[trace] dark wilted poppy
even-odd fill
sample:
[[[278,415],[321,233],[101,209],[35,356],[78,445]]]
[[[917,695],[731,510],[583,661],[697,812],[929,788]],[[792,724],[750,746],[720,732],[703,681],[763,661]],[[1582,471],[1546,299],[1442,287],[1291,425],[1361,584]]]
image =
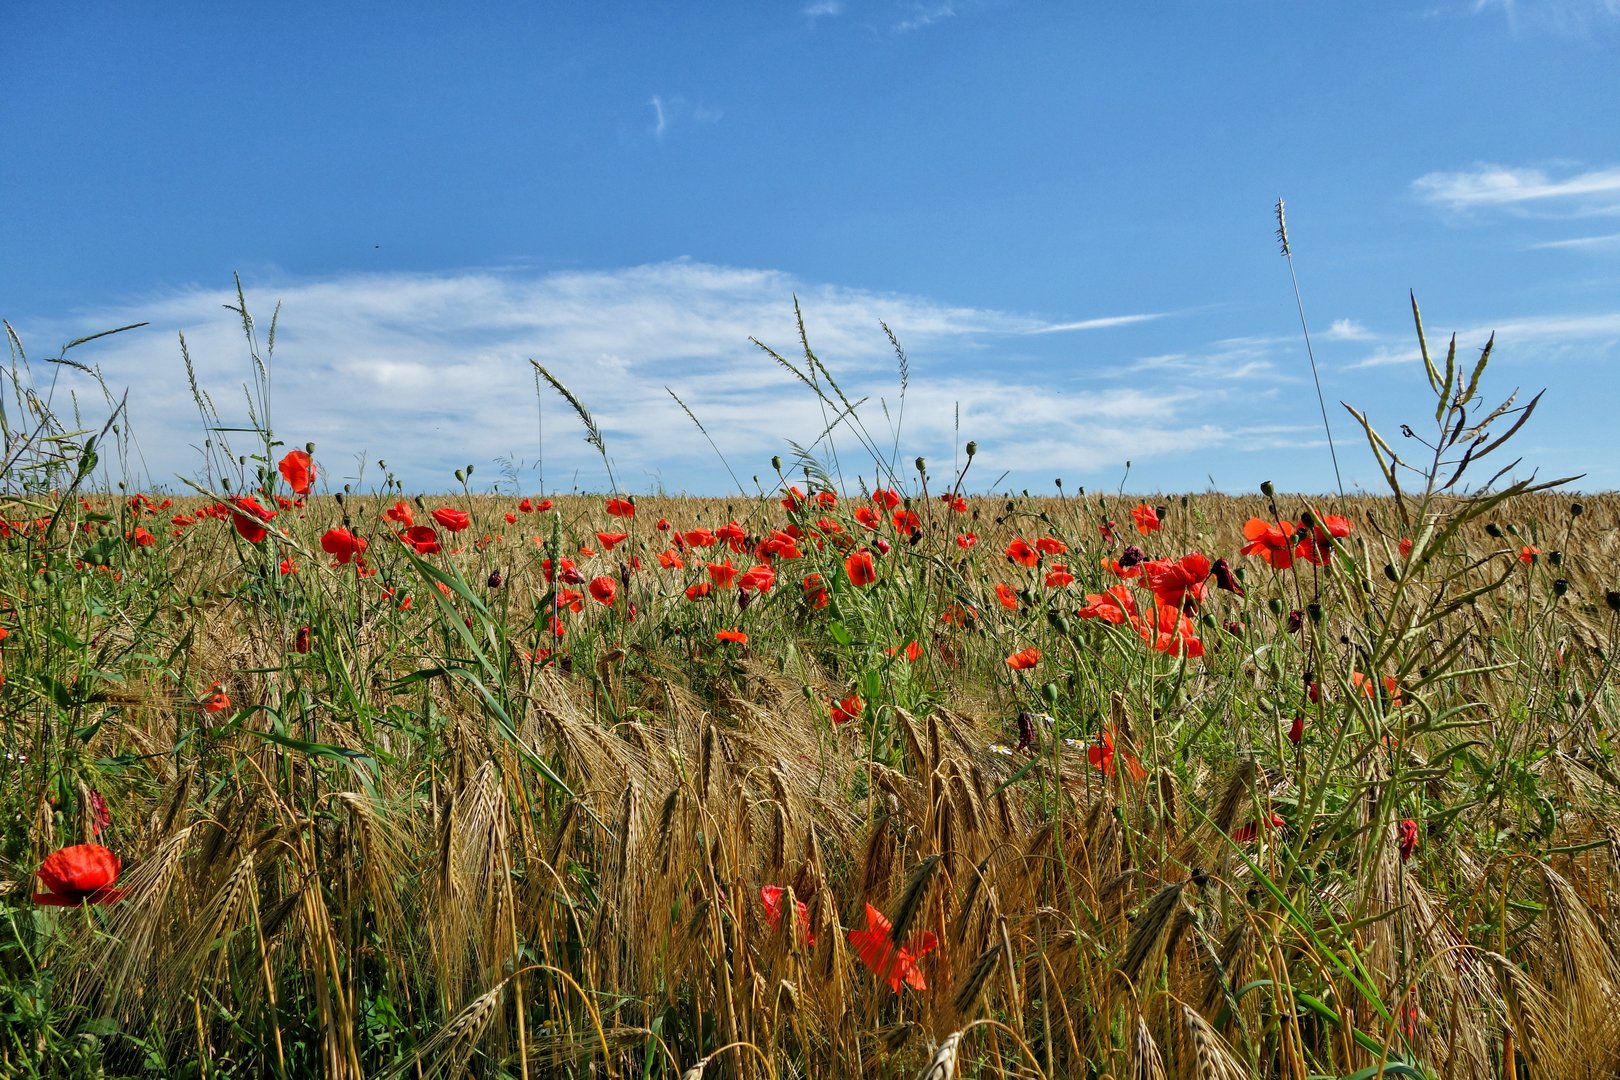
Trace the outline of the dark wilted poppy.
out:
[[[33,902],[42,906],[76,906],[86,903],[104,903],[115,902],[123,897],[125,891],[111,888],[120,873],[121,861],[118,855],[100,844],[86,843],[61,848],[46,857],[36,874],[45,887],[46,892],[33,894]]]
[[[1408,861],[1418,844],[1418,826],[1415,820],[1408,818],[1402,820],[1397,827],[1398,836],[1397,843],[1402,862]]]
[[[294,493],[302,496],[310,494],[316,475],[316,468],[309,454],[302,450],[293,450],[286,454],[278,464],[278,471]]]
[[[430,515],[441,527],[454,534],[465,529],[471,524],[470,514],[465,511],[444,507],[433,510]]]
[[[1240,597],[1244,595],[1244,590],[1235,577],[1230,564],[1224,557],[1215,561],[1211,568],[1211,575],[1220,589],[1231,592]]]

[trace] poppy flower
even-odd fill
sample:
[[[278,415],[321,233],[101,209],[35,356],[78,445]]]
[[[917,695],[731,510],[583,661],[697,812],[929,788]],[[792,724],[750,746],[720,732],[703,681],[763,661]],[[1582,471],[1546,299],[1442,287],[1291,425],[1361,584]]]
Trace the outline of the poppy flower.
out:
[[[770,590],[775,581],[775,572],[770,566],[761,564],[753,567],[737,578],[737,585],[739,589],[762,593]]]
[[[1394,676],[1385,676],[1380,680],[1376,680],[1359,671],[1352,671],[1351,680],[1353,687],[1360,690],[1367,698],[1377,697],[1380,681],[1387,698],[1389,707],[1396,708],[1403,704],[1397,680]]]
[[[745,644],[748,640],[748,636],[745,632],[735,629],[722,629],[716,633],[715,637],[717,641]]]
[[[903,655],[908,662],[914,663],[922,657],[923,650],[920,644],[913,639],[902,646],[896,646],[886,649],[886,654],[890,656]]]
[[[854,587],[863,588],[872,585],[877,580],[873,555],[869,550],[863,549],[848,556],[844,561],[845,571]]]
[[[967,512],[968,506],[965,498],[959,495],[953,496],[948,493],[939,497],[941,501],[946,504],[951,511],[957,513],[963,513]]]
[[[774,530],[760,545],[760,554],[765,558],[798,559],[804,557],[797,545],[797,538],[780,530]]]
[[[412,547],[420,555],[427,555],[439,553],[442,549],[438,533],[430,526],[423,525],[410,527],[400,534],[401,541]]]
[[[919,515],[913,510],[908,508],[895,511],[891,519],[895,529],[899,532],[908,534],[919,528],[921,523]]]
[[[1348,536],[1351,530],[1351,522],[1342,516],[1328,515],[1322,519],[1321,523],[1310,528],[1308,535],[1296,547],[1294,553],[1296,557],[1320,565],[1326,565],[1331,559],[1333,539]]]
[[[1112,777],[1117,774],[1116,756],[1123,761],[1127,775],[1133,780],[1140,780],[1146,777],[1146,771],[1137,758],[1128,750],[1116,750],[1112,728],[1104,728],[1100,734],[1100,738],[1098,743],[1088,747],[1087,756],[1089,763],[1102,771],[1105,776]]]
[[[394,506],[383,513],[384,520],[409,528],[414,525],[414,516],[410,506],[402,500],[396,502]]]
[[[123,898],[125,891],[111,888],[120,873],[121,861],[118,855],[100,844],[86,843],[61,848],[47,856],[36,873],[47,891],[33,894],[33,903],[43,906],[76,906],[86,903],[111,903]]]
[[[881,518],[877,510],[870,506],[858,506],[853,513],[857,522],[868,529],[875,530],[881,522]]]
[[[202,700],[202,708],[209,713],[218,713],[231,708],[231,700],[223,690],[219,681],[212,684],[209,694]]]
[[[1246,843],[1252,841],[1258,836],[1260,827],[1263,826],[1268,829],[1282,827],[1286,824],[1285,820],[1274,812],[1261,816],[1258,823],[1250,822],[1236,828],[1230,835],[1233,841],[1239,843]]]
[[[709,582],[705,581],[692,585],[685,590],[685,596],[690,601],[695,601],[707,597],[711,592],[714,586]]]
[[[843,699],[829,704],[829,710],[832,721],[836,726],[858,718],[862,713],[864,706],[862,699],[856,694],[850,694]]]
[[[834,491],[828,490],[817,491],[814,497],[818,505],[824,509],[830,509],[837,505],[838,497]]]
[[[321,546],[324,551],[333,556],[337,565],[346,565],[367,550],[368,543],[365,539],[355,536],[349,529],[339,527],[328,530],[321,539]]]
[[[1418,840],[1418,826],[1415,820],[1408,818],[1403,820],[1397,825],[1398,837],[1397,844],[1402,862],[1408,861],[1415,850]]]
[[[316,475],[316,468],[309,454],[302,450],[293,450],[286,454],[278,464],[278,471],[293,492],[301,496],[310,494]]]
[[[901,503],[901,497],[895,490],[891,489],[879,489],[873,493],[873,501],[881,505],[884,511],[891,511]]]
[[[311,629],[308,625],[300,627],[296,633],[294,641],[294,650],[302,655],[309,652],[311,645]]]
[[[1249,518],[1242,529],[1247,542],[1240,550],[1243,555],[1256,555],[1275,569],[1289,569],[1294,560],[1292,537],[1295,530],[1293,523],[1284,521],[1271,522],[1256,518]]]
[[[588,589],[591,596],[600,603],[604,605],[611,605],[616,597],[617,585],[613,578],[606,576],[598,576],[589,583]]]
[[[1040,555],[1037,549],[1027,540],[1021,537],[1013,539],[1005,550],[1005,554],[1009,561],[1027,567],[1035,567],[1038,563]]]
[[[627,499],[613,498],[608,498],[605,505],[606,513],[610,516],[629,518],[635,517],[635,504]]]
[[[773,929],[780,926],[782,915],[782,898],[785,891],[781,886],[765,885],[760,888],[761,901],[766,913],[766,920]],[[795,899],[796,922],[808,945],[813,945],[815,940],[810,928],[809,914],[806,902]]]
[[[1211,568],[1211,575],[1214,579],[1218,588],[1240,597],[1244,595],[1244,589],[1238,581],[1229,562],[1224,557],[1215,561]]]
[[[709,547],[717,543],[717,537],[714,532],[706,528],[698,528],[681,534],[684,541],[687,545],[697,547]]]
[[[1398,544],[1398,550],[1400,557],[1404,560],[1409,558],[1414,547],[1414,541],[1410,538],[1401,538]]]
[[[1040,649],[1031,646],[1007,656],[1005,661],[1008,666],[1015,670],[1026,670],[1035,666],[1040,660],[1042,655]]]
[[[1076,612],[1081,619],[1098,618],[1115,625],[1137,622],[1137,609],[1129,589],[1123,585],[1115,585],[1102,594],[1087,594],[1085,605]]]
[[[611,550],[629,537],[627,533],[617,533],[597,532],[595,535],[597,539],[602,545],[604,550]]]
[[[1114,530],[1117,526],[1116,522],[1112,520],[1105,520],[1098,525],[1099,533],[1103,541],[1107,546],[1112,547],[1117,543],[1117,538]]]
[[[1057,555],[1067,553],[1069,549],[1064,542],[1054,537],[1041,537],[1034,541],[1035,546],[1040,553],[1048,555]]]
[[[1152,560],[1144,564],[1144,575],[1147,586],[1154,594],[1158,604],[1180,610],[1195,610],[1207,591],[1206,581],[1211,573],[1211,561],[1200,553],[1191,553],[1175,561],[1166,559]]]
[[[1163,526],[1160,517],[1155,508],[1146,504],[1142,504],[1132,509],[1130,514],[1139,533],[1145,536],[1160,530]]]
[[[974,546],[979,539],[975,533],[969,532],[956,535],[955,539],[958,546],[965,550]]]
[[[1539,548],[1531,545],[1525,545],[1520,550],[1518,554],[1519,561],[1528,565],[1533,564],[1537,562],[1541,553]]]
[[[430,515],[441,527],[454,534],[465,529],[471,524],[470,514],[465,511],[444,507],[433,510]]]
[[[664,569],[683,569],[685,564],[679,553],[672,549],[669,549],[656,555],[660,565]]]
[[[784,510],[791,512],[798,510],[805,503],[805,496],[803,492],[797,485],[789,487],[780,502]]]
[[[1044,583],[1047,588],[1060,588],[1068,586],[1076,580],[1073,574],[1069,572],[1065,566],[1055,565],[1051,571],[1045,576]]]
[[[1202,657],[1205,653],[1204,645],[1196,635],[1196,629],[1192,620],[1179,609],[1164,605],[1155,607],[1152,618],[1143,617],[1134,621],[1139,634],[1151,648],[1172,656]]]
[[[1016,592],[1009,584],[997,582],[994,588],[998,600],[1003,606],[1011,610],[1018,610],[1019,602]]]
[[[897,948],[891,939],[892,923],[868,902],[865,906],[866,929],[849,931],[848,939],[860,959],[881,978],[888,982],[894,992],[898,992],[902,983],[920,991],[927,989],[927,983],[915,963],[937,947],[937,939],[931,931],[912,936],[904,947]]]
[[[1302,713],[1294,717],[1287,736],[1291,744],[1298,746],[1303,738],[1305,726],[1305,719]]]
[[[826,608],[830,602],[830,594],[822,576],[818,573],[813,573],[808,575],[803,579],[802,588],[805,600],[812,608]]]
[[[237,496],[230,499],[232,524],[239,535],[250,543],[258,544],[264,540],[268,532],[263,523],[277,516],[276,512],[266,509],[252,496]]]

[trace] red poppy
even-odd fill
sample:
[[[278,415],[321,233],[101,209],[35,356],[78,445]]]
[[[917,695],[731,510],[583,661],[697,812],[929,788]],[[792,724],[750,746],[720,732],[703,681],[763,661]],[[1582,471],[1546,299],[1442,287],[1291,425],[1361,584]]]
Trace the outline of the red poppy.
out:
[[[264,540],[268,532],[263,523],[277,516],[276,512],[266,509],[252,496],[237,496],[229,499],[232,506],[231,517],[233,526],[239,535],[250,543],[258,544]]]
[[[309,454],[302,450],[293,450],[286,454],[278,464],[278,471],[294,493],[302,496],[310,494],[316,475],[316,468]]]
[[[897,531],[908,534],[921,527],[920,517],[915,511],[908,508],[896,510],[892,516],[892,523]]]
[[[767,565],[762,564],[753,567],[737,578],[737,585],[739,589],[763,593],[769,591],[775,582],[775,572]]]
[[[843,699],[829,704],[830,718],[836,726],[858,718],[862,713],[864,706],[862,699],[857,695],[852,693]]]
[[[1069,549],[1063,541],[1053,537],[1041,537],[1034,541],[1035,546],[1042,554],[1055,555],[1067,553]]]
[[[1246,843],[1252,841],[1258,836],[1260,827],[1263,826],[1268,829],[1282,827],[1287,823],[1275,811],[1261,817],[1258,822],[1252,822],[1244,824],[1233,830],[1230,836],[1233,841],[1239,843]]]
[[[1320,565],[1326,565],[1331,559],[1333,539],[1348,536],[1351,530],[1351,522],[1342,516],[1328,515],[1322,519],[1321,523],[1311,528],[1309,535],[1298,544],[1294,553],[1296,557]]]
[[[669,549],[656,555],[662,569],[683,569],[685,564],[680,554],[673,549]]]
[[[760,551],[763,556],[769,558],[796,559],[803,558],[802,553],[797,545],[797,539],[788,533],[778,530],[774,530],[760,545]]]
[[[955,539],[958,546],[964,549],[969,549],[977,543],[978,537],[973,533],[969,532],[967,533],[957,534]]]
[[[1000,603],[1005,607],[1012,610],[1018,610],[1019,602],[1016,592],[1009,584],[999,582],[993,587]]]
[[[1182,610],[1195,610],[1207,591],[1206,581],[1211,572],[1211,561],[1201,553],[1191,553],[1175,561],[1165,559],[1149,561],[1143,565],[1146,583],[1160,605]]]
[[[308,626],[301,626],[296,633],[294,641],[294,647],[295,651],[301,654],[305,654],[309,652],[311,644],[311,628]]]
[[[814,497],[819,506],[824,509],[830,509],[836,505],[838,501],[838,497],[836,493],[830,490],[823,490],[816,493]]]
[[[1137,758],[1128,750],[1116,750],[1112,728],[1103,728],[1098,743],[1088,747],[1087,754],[1088,760],[1092,766],[1100,769],[1105,776],[1112,777],[1117,773],[1116,757],[1123,760],[1127,775],[1133,780],[1140,780],[1146,777],[1146,771]]]
[[[321,546],[323,550],[334,557],[336,564],[341,565],[347,564],[367,550],[368,542],[364,539],[356,536],[346,528],[337,527],[326,531],[321,540]]]
[[[866,929],[849,931],[848,939],[861,960],[881,978],[887,981],[893,991],[898,992],[902,982],[919,991],[927,989],[926,981],[916,966],[917,962],[937,947],[937,939],[931,931],[912,936],[904,947],[897,948],[891,939],[892,923],[868,902],[865,906]]]
[[[766,920],[773,929],[780,926],[782,914],[782,898],[785,890],[781,886],[765,885],[760,888],[761,900],[766,912]],[[796,922],[808,945],[813,945],[815,940],[810,928],[809,914],[807,906],[804,901],[795,899]]]
[[[813,608],[823,608],[828,606],[830,602],[830,594],[822,576],[818,572],[807,575],[803,580],[802,587],[806,602]]]
[[[685,590],[685,596],[690,601],[695,601],[707,597],[711,592],[714,586],[709,582],[705,581],[692,585]]]
[[[1398,549],[1400,557],[1404,560],[1409,558],[1414,547],[1414,541],[1410,538],[1402,538],[1398,544]]]
[[[384,512],[383,516],[385,520],[410,528],[414,525],[414,515],[409,505],[402,500],[396,502],[394,506]]]
[[[709,547],[718,542],[715,532],[705,528],[699,528],[681,534],[684,541],[687,545],[697,547]]]
[[[611,605],[616,597],[617,589],[617,584],[613,578],[606,576],[598,576],[591,580],[588,587],[590,595],[602,605]]]
[[[903,655],[908,662],[914,663],[922,657],[923,649],[917,641],[913,640],[908,642],[903,646],[894,646],[885,650],[887,656]]]
[[[1537,562],[1541,553],[1539,548],[1531,545],[1525,545],[1520,550],[1518,556],[1519,560],[1528,565]]]
[[[1045,586],[1049,588],[1059,588],[1068,586],[1076,580],[1073,574],[1069,572],[1065,566],[1055,565],[1045,578]]]
[[[1027,567],[1035,567],[1038,563],[1040,556],[1038,550],[1027,540],[1023,538],[1014,538],[1005,550],[1006,557],[1012,562]]]
[[[76,906],[86,903],[111,903],[123,898],[125,891],[111,888],[121,870],[121,861],[118,855],[100,844],[86,843],[61,848],[47,856],[36,873],[47,891],[33,894],[33,903],[43,906]]]
[[[707,573],[714,586],[723,589],[731,587],[738,572],[738,568],[734,567],[728,558],[721,564],[707,563]]]
[[[1376,680],[1359,671],[1352,671],[1351,680],[1353,687],[1360,690],[1366,697],[1373,698],[1377,696],[1380,680]],[[1384,676],[1381,681],[1390,708],[1397,708],[1403,703],[1395,676]]]
[[[745,545],[747,534],[741,525],[734,520],[715,530],[714,534],[718,540],[724,542],[735,551],[740,552]]]
[[[853,514],[857,522],[868,529],[875,530],[882,521],[878,511],[872,506],[857,506]]]
[[[1398,825],[1398,848],[1402,862],[1408,861],[1418,844],[1418,826],[1415,820],[1408,818],[1402,820]]]
[[[428,555],[437,553],[442,550],[438,533],[430,526],[423,525],[410,527],[400,534],[401,541],[412,547],[420,555]]]
[[[227,694],[223,691],[219,682],[214,682],[211,687],[209,694],[202,700],[202,708],[208,713],[218,713],[230,708],[232,703]]]
[[[1038,648],[1028,647],[1006,657],[1005,663],[1014,670],[1025,670],[1033,667],[1041,660],[1042,653]]]
[[[430,515],[441,527],[454,534],[465,529],[471,524],[470,514],[464,511],[446,507],[433,510]]]
[[[792,512],[800,508],[805,503],[805,496],[803,491],[795,485],[788,488],[784,496],[780,501],[780,505],[786,510]]]
[[[145,527],[137,526],[128,536],[129,541],[137,547],[152,547],[156,542],[155,536]]]
[[[968,505],[964,497],[960,496],[952,496],[949,492],[939,497],[942,502],[946,504],[951,511],[957,513],[965,513],[968,509]]]
[[[877,579],[873,554],[868,550],[863,549],[845,558],[844,563],[847,576],[853,585],[859,588],[867,587],[875,583]]]
[[[1196,628],[1192,620],[1178,609],[1165,605],[1155,606],[1152,618],[1144,617],[1134,620],[1137,631],[1146,643],[1155,650],[1174,656],[1201,657],[1205,654],[1204,644],[1196,635]]]
[[[900,495],[893,489],[878,489],[873,495],[873,501],[881,505],[884,511],[891,511],[902,502]]]
[[[1144,536],[1160,530],[1162,526],[1159,515],[1154,507],[1143,504],[1131,509],[1130,514],[1137,529]]]
[[[610,516],[629,518],[635,517],[635,506],[633,502],[625,499],[615,498],[608,498],[605,505],[606,513]]]
[[[602,545],[605,550],[611,550],[629,537],[627,533],[617,533],[597,532],[595,535],[597,539]]]
[[[745,644],[748,640],[748,636],[745,632],[735,629],[722,629],[716,633],[716,641],[731,642],[739,644]]]
[[[1114,585],[1102,594],[1088,594],[1086,598],[1087,604],[1076,612],[1080,618],[1099,618],[1106,622],[1117,625],[1136,622],[1138,616],[1134,599],[1126,585]]]
[[[1294,718],[1291,725],[1287,736],[1291,744],[1296,746],[1299,745],[1303,737],[1305,726],[1305,719],[1302,713]]]

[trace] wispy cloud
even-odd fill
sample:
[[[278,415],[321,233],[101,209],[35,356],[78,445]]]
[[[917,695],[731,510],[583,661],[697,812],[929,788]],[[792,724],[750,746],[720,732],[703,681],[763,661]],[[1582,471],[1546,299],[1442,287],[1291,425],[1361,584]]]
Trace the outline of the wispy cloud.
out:
[[[844,10],[844,4],[839,0],[815,0],[801,8],[801,15],[810,18],[834,17],[842,14]]]
[[[1555,178],[1543,169],[1482,164],[1468,170],[1428,173],[1412,183],[1414,193],[1421,199],[1453,213],[1496,209],[1520,212],[1537,212],[1571,217],[1620,215],[1620,167],[1608,167]]]
[[[1165,318],[1168,313],[1143,313],[1124,315],[1100,317],[1077,321],[1037,326],[1028,329],[1024,333],[1033,334],[1045,334],[1110,328],[1137,324]]]
[[[1317,335],[1320,339],[1328,341],[1338,341],[1354,342],[1374,340],[1375,336],[1370,330],[1353,320],[1345,318],[1333,321],[1327,330]]]
[[[1620,247],[1620,232],[1600,235],[1563,239],[1536,243],[1528,246],[1534,250],[1597,250]]]
[[[723,491],[728,481],[706,442],[664,392],[669,385],[703,422],[733,466],[746,478],[791,438],[808,445],[822,433],[828,416],[812,392],[748,341],[753,335],[802,364],[791,298],[799,297],[811,343],[851,400],[869,398],[864,421],[886,430],[879,398],[893,406],[899,389],[893,353],[877,321],[890,325],[912,358],[902,446],[936,460],[951,460],[957,436],[979,440],[984,481],[1046,461],[1081,470],[1242,444],[1242,416],[1227,412],[1210,421],[1208,387],[1182,393],[1099,383],[1113,373],[1077,365],[1058,338],[1029,338],[1029,332],[1052,322],[1021,313],[938,303],[928,298],[803,281],[781,271],[678,261],[616,270],[546,273],[391,274],[248,282],[249,304],[262,317],[281,304],[272,374],[277,434],[297,445],[312,439],[333,483],[378,483],[378,458],[410,488],[445,491],[453,468],[505,459],[533,462],[542,451],[549,486],[602,488],[606,477],[569,411],[547,390],[537,399],[530,357],[539,360],[582,397],[602,429],[622,483],[641,490],[661,481],[672,489]],[[116,325],[149,319],[153,326],[81,349],[114,387],[129,387],[131,424],[153,483],[197,473],[202,431],[180,361],[176,334],[184,332],[198,379],[232,424],[245,419],[239,387],[250,375],[239,321],[222,307],[235,297],[224,289],[187,288],[54,321],[16,320],[25,340],[51,342]],[[1063,366],[986,364],[985,357],[1039,339],[1071,357]],[[842,455],[855,448],[847,429],[837,436]],[[1234,378],[1247,375],[1240,362],[1226,368]],[[870,478],[872,462],[853,466]]]
[[[904,33],[921,29],[957,15],[955,4],[947,2],[935,4],[914,4],[910,15],[896,23],[893,28],[895,32]]]
[[[1459,349],[1478,350],[1494,335],[1498,346],[1506,346],[1510,355],[1515,348],[1530,346],[1539,350],[1578,344],[1589,346],[1599,342],[1612,345],[1620,342],[1620,311],[1512,317],[1490,325],[1483,324],[1456,331]],[[1421,362],[1416,345],[1383,345],[1354,363],[1347,365],[1347,371]],[[1430,338],[1431,354],[1444,351],[1445,342]]]
[[[669,132],[688,123],[709,124],[718,122],[723,116],[722,110],[700,103],[693,102],[680,95],[667,96],[656,94],[646,103],[653,111],[653,121],[649,130],[656,140],[663,141]]]
[[[1530,4],[1517,0],[1473,0],[1472,9],[1473,14],[1498,13],[1506,19],[1510,29],[1517,30],[1522,26],[1531,26],[1561,33],[1580,33],[1620,19],[1620,0],[1534,0]]]

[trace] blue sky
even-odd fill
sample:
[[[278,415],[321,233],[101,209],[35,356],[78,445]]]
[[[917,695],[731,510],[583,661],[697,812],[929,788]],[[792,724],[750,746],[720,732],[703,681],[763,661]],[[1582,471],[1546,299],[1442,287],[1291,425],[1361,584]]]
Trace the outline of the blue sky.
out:
[[[430,4],[17,3],[6,5],[0,84],[0,310],[27,346],[35,383],[93,413],[99,396],[84,373],[39,363],[71,339],[133,321],[152,325],[73,350],[129,398],[135,484],[164,487],[199,471],[202,431],[180,358],[183,332],[200,381],[228,422],[245,419],[246,350],[226,303],[238,272],[262,328],[281,305],[272,373],[275,431],[292,446],[313,440],[329,483],[377,484],[379,458],[412,490],[449,491],[454,469],[473,462],[476,488],[508,475],[524,491],[606,488],[604,468],[561,399],[536,390],[532,357],[568,384],[594,413],[624,489],[722,493],[733,486],[717,454],[667,392],[688,404],[745,483],[824,431],[823,408],[749,336],[796,356],[795,293],[816,349],[880,443],[945,475],[969,438],[979,445],[968,488],[1180,490],[1331,489],[1333,475],[1272,207],[1282,197],[1346,486],[1377,490],[1378,475],[1340,400],[1362,407],[1391,437],[1434,412],[1415,355],[1407,292],[1414,289],[1436,346],[1454,331],[1469,358],[1497,331],[1489,391],[1548,392],[1514,450],[1544,477],[1585,472],[1582,489],[1620,487],[1615,401],[1620,400],[1620,0],[1114,4],[882,0],[620,5]],[[850,487],[875,467],[843,427],[833,443]],[[902,413],[899,372],[879,319],[896,332],[910,359]]]

